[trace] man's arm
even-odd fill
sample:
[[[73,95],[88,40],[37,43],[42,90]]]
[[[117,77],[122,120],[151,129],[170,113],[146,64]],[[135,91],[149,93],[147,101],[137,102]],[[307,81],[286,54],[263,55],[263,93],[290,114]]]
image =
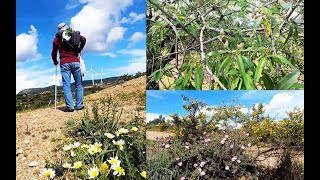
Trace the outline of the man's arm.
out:
[[[85,37],[81,35],[80,37],[80,41],[81,43],[79,49],[79,54],[81,52],[84,47],[86,43],[86,38]]]
[[[54,38],[53,45],[51,55],[52,59],[54,63],[54,65],[57,65],[58,63],[57,58],[57,54],[58,48],[56,44],[55,45],[55,40]]]

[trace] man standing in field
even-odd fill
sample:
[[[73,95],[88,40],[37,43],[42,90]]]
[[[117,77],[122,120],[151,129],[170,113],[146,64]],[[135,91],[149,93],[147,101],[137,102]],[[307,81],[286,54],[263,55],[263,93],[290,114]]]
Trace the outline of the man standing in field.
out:
[[[59,51],[60,63],[64,95],[66,106],[66,112],[73,112],[74,109],[79,110],[84,109],[83,100],[83,93],[82,78],[80,64],[80,53],[84,47],[86,42],[86,38],[81,35],[79,31],[74,31],[70,28],[63,22],[58,25],[58,30],[53,41],[53,46],[51,55],[54,65],[58,65],[59,63],[57,59],[57,51]],[[76,105],[73,104],[73,99],[71,89],[71,73],[75,82],[76,98]]]

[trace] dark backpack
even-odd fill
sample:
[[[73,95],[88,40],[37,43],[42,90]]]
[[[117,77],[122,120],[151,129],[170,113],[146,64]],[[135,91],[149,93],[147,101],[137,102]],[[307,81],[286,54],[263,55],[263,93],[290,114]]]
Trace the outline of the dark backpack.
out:
[[[80,39],[80,31],[73,31],[71,28],[66,30],[61,34],[62,42],[62,43],[64,42],[72,48],[76,55],[78,54],[81,42]]]

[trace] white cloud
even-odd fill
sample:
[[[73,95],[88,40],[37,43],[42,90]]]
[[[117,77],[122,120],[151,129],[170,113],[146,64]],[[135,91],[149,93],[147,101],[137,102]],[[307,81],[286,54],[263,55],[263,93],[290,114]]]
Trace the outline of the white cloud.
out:
[[[112,28],[108,35],[107,39],[107,43],[110,43],[118,41],[122,39],[123,39],[124,34],[127,29],[128,28],[119,27],[115,27],[113,28]]]
[[[21,92],[19,91],[29,88],[31,88],[46,87],[50,85],[54,85],[55,69],[55,67],[48,69],[44,69],[39,65],[37,66],[32,66],[28,68],[18,68],[16,71],[16,93]],[[61,75],[59,67],[57,71],[58,77],[57,75],[59,84],[61,84]]]
[[[126,55],[139,56],[146,56],[146,50],[144,49],[124,49],[117,51],[117,53]]]
[[[146,121],[147,123],[159,117],[159,115],[162,115],[162,117],[165,117],[165,120],[171,120],[169,121],[173,120],[170,116],[165,114],[151,113],[146,113]]]
[[[19,62],[23,62],[28,60],[40,58],[40,55],[37,50],[38,37],[38,33],[36,29],[32,24],[30,27],[31,30],[27,33],[29,34],[24,33],[20,34],[17,36],[16,37],[16,61]]]
[[[82,35],[87,38],[87,42],[84,51],[97,52],[105,51],[109,47],[112,45],[107,40],[108,35],[112,28],[119,26],[119,19],[122,11],[123,11],[127,8],[133,4],[133,0],[112,1],[106,0],[94,0],[90,1],[86,0],[81,2],[86,3],[81,10],[81,11],[71,18],[70,25],[73,28],[80,31]],[[113,40],[112,43],[116,43]]]
[[[156,91],[148,90],[147,92],[147,96],[149,96],[156,99],[164,99],[164,98],[161,93],[157,93],[160,91]]]
[[[141,32],[136,32],[129,38],[129,42],[130,42],[128,46],[131,47],[136,43],[144,39],[145,39],[145,35]]]
[[[249,109],[245,107],[243,107],[239,110],[244,114],[245,114],[249,113]]]
[[[134,24],[136,22],[141,20],[145,18],[145,14],[144,13],[138,14],[134,12],[131,12],[129,15],[129,17],[123,17],[120,22],[121,23],[127,23]]]
[[[138,72],[145,72],[146,70],[146,57],[144,56],[145,57],[140,57],[129,60],[129,64],[126,66],[115,68],[113,71],[117,73],[119,74],[117,75],[130,74],[134,74]]]
[[[296,91],[292,92],[288,91],[286,92],[282,92],[275,95],[273,97],[269,103],[265,105],[266,111],[266,113],[272,116],[278,115],[279,119],[281,117],[285,117],[287,111],[293,110],[294,107],[300,108],[304,108],[304,92],[302,91]]]
[[[113,53],[109,52],[106,52],[99,55],[104,56],[108,56],[112,58],[118,57],[117,56],[117,55]]]

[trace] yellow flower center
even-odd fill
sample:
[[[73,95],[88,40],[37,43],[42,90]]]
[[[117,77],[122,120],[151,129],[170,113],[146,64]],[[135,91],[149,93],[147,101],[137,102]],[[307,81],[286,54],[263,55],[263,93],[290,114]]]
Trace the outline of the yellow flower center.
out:
[[[124,169],[119,166],[118,166],[114,169],[118,172],[120,173],[118,174],[122,174],[124,171]]]
[[[99,174],[99,172],[97,171],[92,171],[91,174],[92,177],[97,177]]]
[[[116,164],[117,162],[117,160],[115,159],[111,159],[110,162],[110,164]]]
[[[106,172],[108,169],[108,165],[105,163],[101,164],[101,167],[100,168],[102,172]]]
[[[49,171],[45,171],[44,174],[46,176],[50,176],[51,174],[51,172]]]

